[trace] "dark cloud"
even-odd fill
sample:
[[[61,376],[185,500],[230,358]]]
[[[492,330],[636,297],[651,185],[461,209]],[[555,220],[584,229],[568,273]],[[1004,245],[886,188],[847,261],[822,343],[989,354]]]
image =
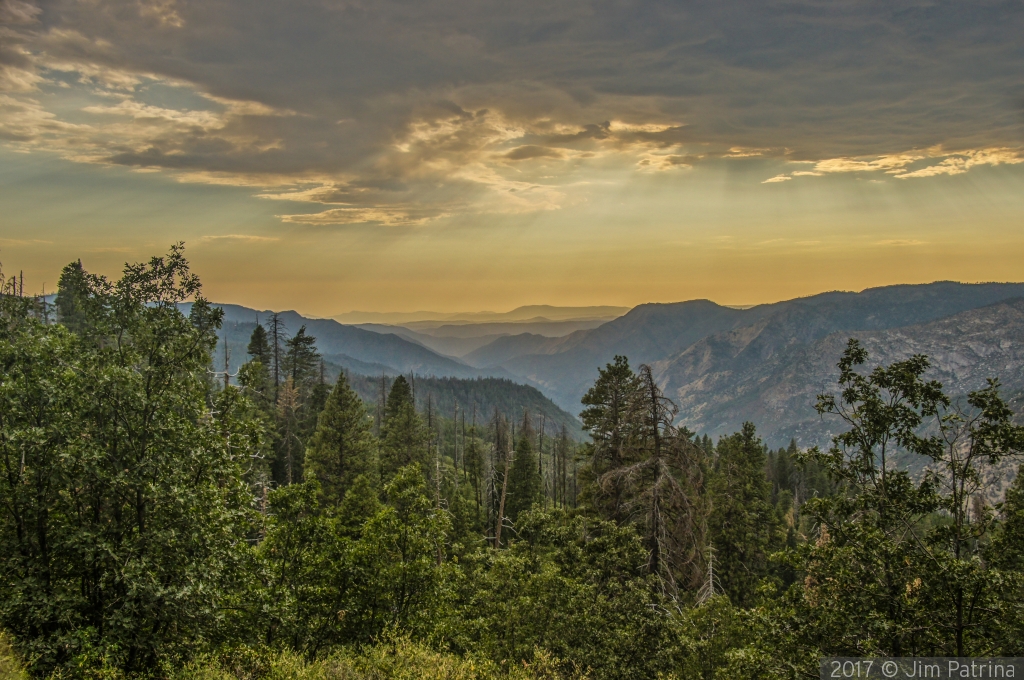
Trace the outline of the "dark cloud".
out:
[[[503,158],[515,161],[539,158],[562,158],[563,154],[559,150],[542,146],[534,145],[526,145],[517,147],[502,155]]]
[[[33,110],[0,130],[0,136],[28,142],[58,138],[71,155],[103,162],[198,173],[263,177],[269,187],[290,176],[296,183],[327,187],[321,198],[348,191],[363,205],[386,200],[389,194],[424,197],[442,185],[465,201],[473,191],[520,192],[487,162],[564,157],[571,151],[576,159],[636,151],[626,163],[668,169],[708,159],[762,153],[807,161],[900,154],[913,150],[1019,148],[1024,142],[1021,94],[1024,88],[1024,7],[1019,0],[755,0],[679,3],[644,0],[567,0],[560,2],[477,0],[293,0],[93,0],[54,0],[38,6],[17,0],[0,0],[0,89],[29,91],[60,68],[137,102],[141,85],[130,80],[150,77],[196,90],[225,105],[215,120],[132,111],[132,132],[119,138],[93,127],[45,131],[45,112]]]

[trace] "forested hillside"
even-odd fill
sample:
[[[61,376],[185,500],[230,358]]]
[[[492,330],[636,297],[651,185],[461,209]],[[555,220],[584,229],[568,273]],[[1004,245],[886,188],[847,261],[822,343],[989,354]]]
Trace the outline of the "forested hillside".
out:
[[[418,411],[430,414],[432,418],[457,420],[461,428],[467,424],[482,423],[492,418],[495,412],[508,415],[528,411],[535,416],[536,426],[540,434],[557,433],[564,427],[573,439],[582,440],[584,436],[579,420],[571,414],[559,408],[533,387],[518,384],[506,379],[490,378],[462,379],[412,376],[410,380]],[[348,373],[347,377],[349,384],[375,414],[382,413],[394,378],[386,375],[370,376]]]
[[[1023,312],[1018,301],[998,304],[930,325],[916,347],[940,353],[890,356],[895,330],[816,344],[834,387],[805,397],[836,433],[823,448],[769,447],[750,421],[714,440],[679,425],[679,406],[660,388],[655,369],[618,355],[597,370],[579,405],[588,442],[578,443],[534,391],[493,380],[346,377],[331,384],[315,337],[302,326],[286,336],[274,322],[252,326],[238,373],[217,369],[213,358],[225,312],[205,299],[179,245],[110,281],[73,262],[62,271],[55,305],[28,296],[8,280],[0,293],[0,666],[40,678],[628,678],[812,678],[822,656],[1023,656],[1024,645],[1024,475],[1019,473],[994,504],[986,495],[992,471],[1018,467],[1024,455],[1024,430],[996,382],[958,382],[961,357],[941,355],[945,336],[996,324],[1010,333]],[[974,350],[999,379],[1013,347],[984,337]],[[928,472],[916,477],[892,462],[904,455],[928,460]],[[930,372],[944,370],[966,398],[955,401]]]
[[[385,370],[393,374],[409,373],[470,378],[482,376],[509,377],[503,370],[481,371],[450,357],[443,356],[424,346],[394,334],[381,334],[342,324],[330,319],[307,318],[293,311],[280,312],[260,311],[234,305],[219,304],[215,307],[224,310],[224,321],[219,333],[221,344],[215,351],[217,366],[223,366],[223,342],[225,338],[231,358],[230,365],[232,373],[246,360],[246,348],[251,334],[256,326],[275,318],[281,335],[290,337],[304,326],[309,335],[315,337],[318,351],[330,360],[342,367],[356,372]],[[188,304],[183,307],[187,314]]]

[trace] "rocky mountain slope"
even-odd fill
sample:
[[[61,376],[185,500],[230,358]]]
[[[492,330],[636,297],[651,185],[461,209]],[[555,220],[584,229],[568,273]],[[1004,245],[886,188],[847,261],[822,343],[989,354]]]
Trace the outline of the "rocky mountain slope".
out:
[[[859,293],[833,292],[741,310],[726,307],[704,300],[670,304],[641,305],[621,317],[592,330],[575,332],[565,337],[541,342],[524,336],[516,348],[513,338],[496,339],[495,354],[510,357],[495,365],[541,388],[565,409],[578,410],[580,399],[597,376],[597,369],[612,360],[616,354],[626,355],[633,365],[671,361],[704,339],[709,340],[699,351],[707,354],[711,346],[719,350],[707,355],[706,361],[717,362],[718,370],[738,372],[770,360],[778,353],[804,346],[836,332],[882,330],[929,322],[1014,297],[1024,297],[1024,284],[967,284],[939,282],[931,284],[891,286],[866,290]],[[475,352],[474,357],[488,353],[488,345]],[[692,354],[681,362],[699,361]],[[720,396],[707,394],[710,400]]]
[[[908,358],[914,354],[927,354],[933,364],[927,376],[941,381],[950,395],[964,395],[983,386],[987,377],[999,377],[1009,397],[1024,389],[1024,300],[1019,298],[963,312],[930,322],[883,330],[832,330],[821,337],[813,337],[828,329],[828,321],[812,309],[794,309],[743,328],[707,337],[671,359],[653,364],[658,379],[666,391],[681,407],[680,419],[692,429],[714,436],[734,432],[745,419],[756,423],[767,442],[776,447],[795,437],[802,446],[825,445],[841,425],[834,420],[819,418],[813,409],[817,393],[836,392],[837,361],[851,336],[860,340],[870,353],[870,367]]]

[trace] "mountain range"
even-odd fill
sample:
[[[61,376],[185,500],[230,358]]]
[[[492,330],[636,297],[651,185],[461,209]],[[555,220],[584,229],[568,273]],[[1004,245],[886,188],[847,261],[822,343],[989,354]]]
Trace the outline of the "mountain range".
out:
[[[718,435],[736,431],[744,421],[755,422],[767,443],[777,447],[794,438],[803,446],[825,443],[837,424],[820,420],[813,411],[815,394],[835,388],[836,363],[848,338],[857,336],[871,352],[873,361],[889,362],[919,352],[933,357],[932,373],[955,395],[983,386],[985,377],[1001,377],[1009,396],[1024,390],[1024,283],[969,284],[938,282],[929,284],[887,286],[858,292],[833,292],[746,308],[727,307],[707,300],[640,305],[609,321],[568,319],[562,314],[514,321],[452,324],[442,320],[409,322],[408,326],[375,324],[372,329],[343,325],[334,320],[306,319],[293,312],[281,313],[291,333],[304,323],[327,358],[356,374],[409,373],[440,376],[508,378],[537,388],[564,410],[578,414],[581,398],[605,364],[619,354],[627,356],[634,367],[648,362],[666,393],[680,405],[680,422],[703,434]],[[225,304],[225,331],[232,354],[244,355],[244,345],[255,323],[256,311]]]
[[[376,324],[357,324],[358,328],[384,334],[393,333],[445,355],[460,358],[500,338],[527,333],[548,337],[560,337],[578,330],[589,330],[597,327],[609,320],[588,318],[554,321],[541,316],[518,322],[444,323],[429,321],[417,322],[404,325]]]
[[[306,318],[294,311],[279,312],[279,317],[289,338],[304,325],[308,334],[316,337],[318,349],[327,360],[347,370],[360,375],[399,374],[415,374],[464,378],[491,377],[507,378],[511,376],[502,369],[480,370],[451,357],[444,356],[422,345],[393,333],[378,333],[343,324],[331,319]],[[229,304],[218,304],[224,311],[224,321],[220,335],[222,343],[226,339],[230,356],[229,369],[234,372],[247,359],[246,350],[251,335],[257,323],[265,323],[272,313]],[[219,345],[215,358],[215,364],[219,369],[223,364],[223,345]]]
[[[575,307],[564,307],[548,305],[528,305],[519,307],[508,312],[493,312],[489,311],[448,313],[426,311],[410,312],[373,312],[353,311],[333,316],[335,320],[348,324],[372,323],[398,325],[425,324],[473,324],[491,322],[516,322],[540,318],[557,321],[562,320],[593,319],[611,320],[629,311],[629,307],[603,306]]]

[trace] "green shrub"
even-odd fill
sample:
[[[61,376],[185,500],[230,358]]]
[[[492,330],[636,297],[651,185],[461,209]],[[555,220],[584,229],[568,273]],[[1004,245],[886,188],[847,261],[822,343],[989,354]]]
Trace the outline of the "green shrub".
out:
[[[204,657],[171,674],[171,680],[486,680],[494,678],[513,680],[584,680],[581,673],[558,674],[556,660],[538,650],[531,662],[507,666],[485,660],[439,652],[403,638],[354,650],[342,649],[322,659],[309,661],[294,652],[247,648],[235,648]]]
[[[27,676],[24,671],[20,662],[10,645],[6,634],[0,631],[0,680],[27,680]]]

